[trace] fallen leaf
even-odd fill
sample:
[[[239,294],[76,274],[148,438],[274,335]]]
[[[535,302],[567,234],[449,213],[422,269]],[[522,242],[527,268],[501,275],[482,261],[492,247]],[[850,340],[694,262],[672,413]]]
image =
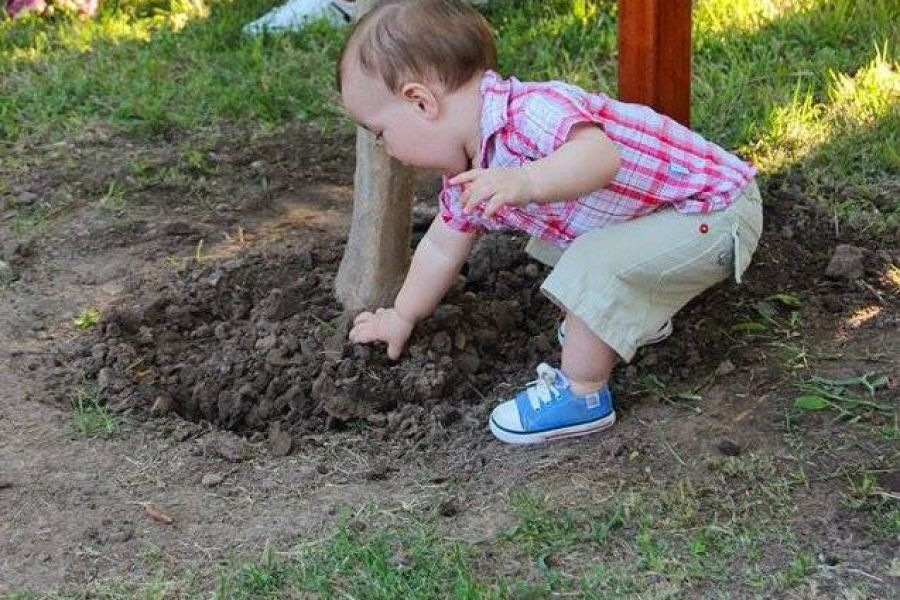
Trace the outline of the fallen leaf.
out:
[[[158,508],[152,505],[147,505],[145,508],[146,513],[153,519],[163,524],[170,525],[174,523],[174,519],[167,514],[162,511]]]

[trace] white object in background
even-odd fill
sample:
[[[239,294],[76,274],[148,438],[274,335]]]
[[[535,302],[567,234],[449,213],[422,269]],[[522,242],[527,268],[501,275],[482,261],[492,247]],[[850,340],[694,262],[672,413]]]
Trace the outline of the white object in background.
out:
[[[243,33],[250,35],[257,35],[265,31],[274,32],[293,31],[298,29],[310,20],[325,18],[337,25],[347,24],[351,21],[355,12],[355,1],[349,0],[290,0],[279,7],[272,10],[256,20],[244,26]]]

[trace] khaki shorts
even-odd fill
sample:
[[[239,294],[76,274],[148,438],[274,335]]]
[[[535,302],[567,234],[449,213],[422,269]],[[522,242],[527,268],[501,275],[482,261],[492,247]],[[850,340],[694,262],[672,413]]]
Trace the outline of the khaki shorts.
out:
[[[534,258],[555,267],[540,288],[557,305],[581,318],[597,335],[626,361],[630,361],[643,340],[656,332],[690,300],[715,284],[733,275],[738,283],[751,260],[762,230],[762,202],[757,184],[752,181],[726,210],[703,214],[686,214],[668,209],[582,234],[565,251],[533,238],[526,249]]]

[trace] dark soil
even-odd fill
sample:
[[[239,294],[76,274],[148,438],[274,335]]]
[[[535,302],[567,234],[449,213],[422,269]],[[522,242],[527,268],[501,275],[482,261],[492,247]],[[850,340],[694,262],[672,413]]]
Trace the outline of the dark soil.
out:
[[[428,448],[432,436],[442,436],[472,407],[495,401],[527,381],[538,362],[559,363],[555,334],[559,314],[537,289],[548,270],[526,257],[521,236],[494,234],[481,239],[461,279],[435,313],[418,327],[404,356],[396,363],[387,360],[382,347],[351,345],[346,338],[350,319],[333,298],[332,285],[344,246],[331,237],[305,235],[300,239],[240,252],[228,259],[192,261],[160,277],[133,280],[94,334],[77,341],[74,370],[96,382],[116,410],[173,411],[186,419],[205,421],[236,432],[265,431],[277,422],[277,429],[298,436],[341,427],[351,421],[366,421],[373,439],[408,438]],[[786,318],[792,308],[771,299],[778,294],[813,294],[802,309],[807,323],[821,320],[827,313],[870,302],[875,291],[850,281],[825,280],[823,276],[833,242],[828,216],[791,201],[791,182],[773,181],[768,188],[767,230],[746,285],[722,284],[687,307],[677,318],[677,334],[669,343],[642,351],[635,365],[654,368],[656,385],[677,388],[723,371],[747,345],[732,329],[736,323],[764,314]],[[619,370],[615,391],[626,400],[648,387],[634,386],[638,369],[632,365]],[[886,268],[896,248],[868,251],[870,275]],[[426,228],[432,212],[420,206],[414,228],[418,235]],[[192,231],[188,223],[170,223],[167,230]]]
[[[194,264],[181,273],[170,272],[161,282],[137,281],[129,298],[108,311],[95,334],[79,342],[81,353],[74,367],[96,381],[117,408],[149,408],[157,401],[190,420],[207,420],[216,426],[241,432],[266,429],[270,421],[279,421],[290,432],[302,434],[338,427],[350,420],[365,420],[373,427],[372,436],[396,435],[419,438],[431,431],[438,432],[456,422],[471,403],[479,403],[503,381],[519,383],[539,361],[559,359],[554,336],[556,310],[537,292],[544,269],[532,264],[521,250],[521,239],[494,237],[483,240],[468,269],[466,280],[457,285],[435,314],[418,327],[402,361],[389,362],[382,347],[354,346],[347,342],[348,320],[333,298],[332,284],[343,246],[327,239],[289,243],[263,251],[251,251],[215,264]]]

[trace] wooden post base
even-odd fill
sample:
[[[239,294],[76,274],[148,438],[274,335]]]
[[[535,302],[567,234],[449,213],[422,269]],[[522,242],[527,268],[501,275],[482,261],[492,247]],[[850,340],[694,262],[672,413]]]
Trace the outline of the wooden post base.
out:
[[[385,306],[391,306],[407,271],[410,255],[412,203],[415,179],[413,171],[387,156],[381,143],[367,130],[358,128],[356,149],[357,161],[354,185],[354,202],[350,233],[335,283],[336,296],[347,311],[353,312]]]

